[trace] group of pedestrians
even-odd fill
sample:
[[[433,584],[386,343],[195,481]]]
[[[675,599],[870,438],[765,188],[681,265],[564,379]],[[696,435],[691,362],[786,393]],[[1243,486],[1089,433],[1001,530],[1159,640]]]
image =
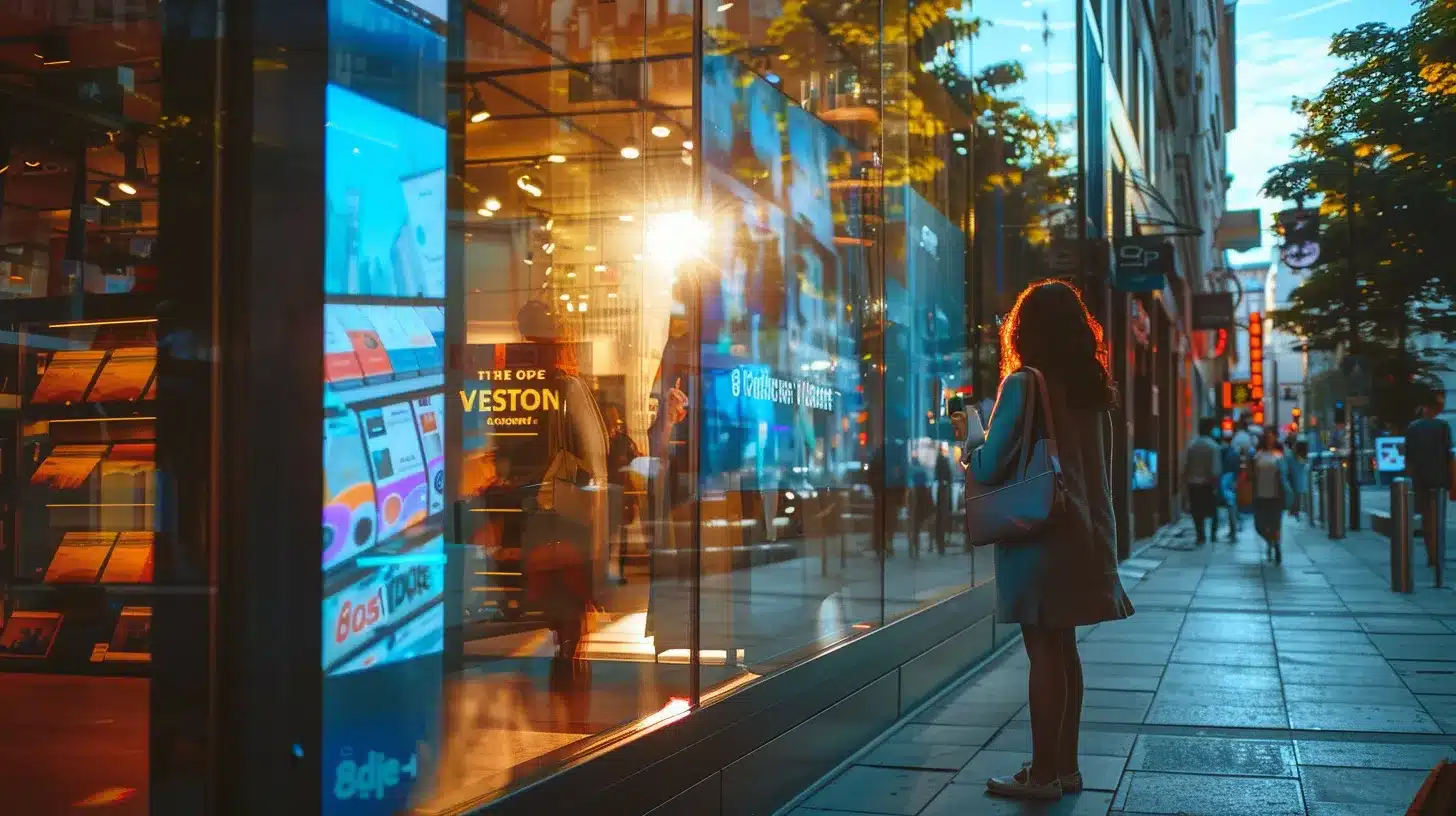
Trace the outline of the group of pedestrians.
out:
[[[1301,442],[1289,453],[1273,429],[1246,428],[1224,437],[1215,419],[1205,419],[1200,422],[1199,435],[1190,445],[1185,455],[1184,476],[1190,512],[1193,518],[1196,545],[1201,546],[1218,536],[1218,522],[1221,511],[1227,514],[1228,540],[1233,541],[1242,528],[1242,515],[1246,510],[1252,512],[1256,530],[1266,543],[1266,557],[1275,564],[1282,563],[1281,535],[1283,515],[1291,511],[1297,516],[1308,479],[1307,449]]]

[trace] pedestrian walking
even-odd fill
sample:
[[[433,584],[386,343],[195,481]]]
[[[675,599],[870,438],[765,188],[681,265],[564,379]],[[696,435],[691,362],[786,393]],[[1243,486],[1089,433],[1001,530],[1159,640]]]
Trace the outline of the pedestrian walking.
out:
[[[1289,480],[1293,493],[1289,503],[1293,519],[1298,520],[1303,509],[1303,500],[1309,489],[1310,467],[1308,442],[1301,440],[1296,440],[1292,446],[1293,454],[1287,461],[1290,476]]]
[[[1233,446],[1231,439],[1225,439],[1221,445],[1222,461],[1222,473],[1220,479],[1220,492],[1223,506],[1228,512],[1228,530],[1227,541],[1234,542],[1242,527],[1242,519],[1237,494],[1237,483],[1243,467],[1242,458],[1237,448]]]
[[[1420,516],[1429,566],[1435,568],[1440,557],[1439,546],[1440,536],[1444,536],[1445,505],[1451,485],[1452,447],[1452,434],[1450,426],[1438,416],[1444,408],[1444,392],[1429,397],[1420,408],[1416,419],[1406,429],[1406,469],[1411,479]]]
[[[1217,419],[1206,418],[1200,421],[1200,435],[1189,445],[1184,458],[1184,479],[1190,511],[1193,518],[1196,543],[1200,547],[1206,542],[1205,523],[1210,523],[1211,529],[1209,535],[1216,540],[1218,524],[1217,515],[1220,498],[1218,493],[1222,470],[1222,452],[1213,437],[1218,431]]]
[[[1023,799],[1054,800],[1083,788],[1077,759],[1084,680],[1075,627],[1130,617],[1134,610],[1118,578],[1111,490],[1111,415],[1117,403],[1101,326],[1087,311],[1079,291],[1068,283],[1053,280],[1036,283],[1023,291],[1001,328],[1002,381],[988,431],[983,431],[978,414],[957,412],[952,419],[958,438],[965,439],[963,461],[969,479],[980,485],[1000,485],[1012,478],[1022,445],[1034,444],[1035,427],[1054,427],[1066,502],[1051,525],[1026,540],[994,544],[997,581],[997,620],[1019,624],[1030,663],[1029,698],[1032,738],[1032,760],[1015,773],[986,780],[992,794]],[[1050,416],[1020,428],[1027,401],[1040,401],[1043,395],[1032,367],[1044,377]]]
[[[937,457],[935,465],[935,501],[936,505],[935,524],[935,547],[939,555],[944,555],[947,550],[947,543],[952,523],[952,467],[944,445],[937,448]]]
[[[1251,470],[1255,525],[1256,531],[1266,542],[1266,558],[1276,564],[1282,563],[1282,518],[1292,490],[1290,485],[1289,470],[1276,432],[1271,429],[1265,431],[1258,443]]]

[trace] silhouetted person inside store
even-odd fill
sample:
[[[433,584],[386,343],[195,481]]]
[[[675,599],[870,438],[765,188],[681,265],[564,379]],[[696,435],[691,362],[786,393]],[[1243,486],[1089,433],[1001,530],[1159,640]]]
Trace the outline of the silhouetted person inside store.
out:
[[[1415,493],[1414,499],[1420,516],[1429,565],[1434,568],[1440,555],[1438,541],[1444,536],[1445,506],[1451,485],[1452,433],[1449,423],[1438,417],[1444,407],[1444,393],[1438,393],[1430,396],[1419,409],[1417,418],[1406,428],[1406,469]]]
[[[935,543],[938,554],[945,555],[947,548],[947,542],[952,526],[952,470],[950,461],[943,446],[937,448],[937,457],[935,465],[936,491]]]

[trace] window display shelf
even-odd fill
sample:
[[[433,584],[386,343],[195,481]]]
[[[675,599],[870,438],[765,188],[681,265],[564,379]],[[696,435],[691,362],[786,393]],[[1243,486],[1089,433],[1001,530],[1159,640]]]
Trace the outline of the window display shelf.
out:
[[[146,674],[149,657],[156,492],[155,394],[156,364],[156,319],[118,309],[123,302],[141,302],[127,295],[120,301],[88,296],[82,300],[84,319],[62,319],[43,303],[29,303],[12,311],[36,322],[17,325],[19,407],[13,414],[13,458],[7,468],[9,563],[4,565],[10,625],[0,628],[0,670]]]

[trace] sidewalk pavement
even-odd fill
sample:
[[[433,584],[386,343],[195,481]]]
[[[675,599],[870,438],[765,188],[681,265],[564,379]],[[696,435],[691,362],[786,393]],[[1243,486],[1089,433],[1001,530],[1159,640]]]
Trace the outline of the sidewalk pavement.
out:
[[[1365,531],[1331,542],[1323,530],[1286,520],[1283,565],[1263,564],[1263,545],[1247,522],[1238,541],[1194,547],[1187,524],[1124,565],[1124,582],[1138,611],[1131,619],[1088,627],[1079,635],[1086,685],[1080,762],[1087,790],[1052,804],[1030,804],[988,797],[983,783],[988,776],[1014,772],[1030,755],[1026,700],[1027,661],[1018,644],[1013,646],[881,737],[847,766],[802,797],[792,816],[831,816],[842,813],[914,816],[1140,814],[1310,814],[1314,816],[1378,816],[1403,814],[1427,773],[1442,758],[1456,755],[1456,591],[1431,589],[1430,572],[1418,558],[1416,592],[1403,596],[1388,589],[1388,540]]]

